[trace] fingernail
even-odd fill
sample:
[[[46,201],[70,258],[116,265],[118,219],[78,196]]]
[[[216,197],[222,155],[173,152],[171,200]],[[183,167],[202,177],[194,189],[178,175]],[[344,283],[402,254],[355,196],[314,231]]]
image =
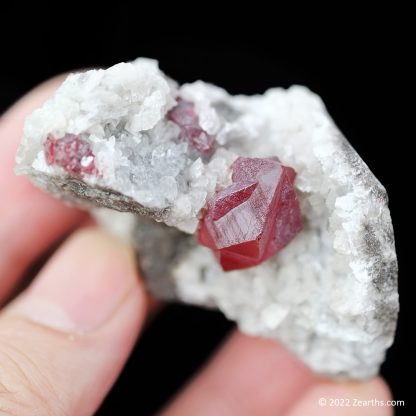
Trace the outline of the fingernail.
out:
[[[51,259],[31,286],[21,297],[13,307],[19,313],[34,321],[61,331],[82,333],[92,331],[103,325],[112,315],[120,305],[122,301],[137,282],[136,270],[133,253],[125,244],[95,229],[91,229],[78,232],[65,243]]]

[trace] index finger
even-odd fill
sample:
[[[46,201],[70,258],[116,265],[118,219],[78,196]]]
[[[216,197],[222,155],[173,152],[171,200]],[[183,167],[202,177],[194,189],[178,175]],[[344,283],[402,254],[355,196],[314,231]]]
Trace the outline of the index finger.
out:
[[[0,304],[4,301],[18,281],[19,277],[36,258],[40,255],[51,245],[80,222],[84,214],[80,211],[66,206],[62,203],[33,186],[27,178],[14,175],[15,155],[22,135],[24,118],[48,99],[64,79],[66,75],[60,75],[38,86],[12,106],[0,119],[0,253]]]

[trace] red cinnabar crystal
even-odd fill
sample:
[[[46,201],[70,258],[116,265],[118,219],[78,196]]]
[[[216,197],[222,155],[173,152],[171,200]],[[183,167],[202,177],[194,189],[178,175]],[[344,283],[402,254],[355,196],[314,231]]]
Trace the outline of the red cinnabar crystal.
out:
[[[69,174],[78,176],[85,174],[92,174],[97,175],[98,171],[95,166],[94,161],[95,157],[87,142],[81,139],[77,136],[73,134],[66,134],[61,138],[58,139],[54,138],[52,134],[49,134],[44,144],[44,150],[47,163],[50,165],[54,164],[60,166],[66,170]]]
[[[167,113],[167,118],[177,124],[180,128],[180,138],[187,141],[194,149],[205,156],[209,156],[215,148],[215,137],[206,133],[200,126],[198,116],[195,112],[193,103],[179,98],[177,105]]]
[[[289,243],[302,228],[302,221],[299,204],[293,185],[296,175],[294,169],[282,165],[277,158],[246,158],[240,157],[232,164],[232,185],[216,193],[208,203],[198,231],[198,239],[199,243],[212,249],[222,267],[225,271],[248,268],[259,264],[272,256]]]

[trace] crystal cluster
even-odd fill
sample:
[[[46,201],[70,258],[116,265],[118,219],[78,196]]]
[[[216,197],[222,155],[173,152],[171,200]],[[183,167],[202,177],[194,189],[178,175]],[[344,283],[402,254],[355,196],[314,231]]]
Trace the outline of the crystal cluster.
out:
[[[82,176],[86,174],[91,175],[95,175],[99,173],[95,166],[94,161],[95,157],[87,142],[72,134],[66,134],[61,138],[58,139],[54,138],[52,134],[49,134],[44,144],[44,149],[46,161],[50,165],[56,165],[62,167],[67,172],[72,175],[78,176]]]
[[[215,143],[215,136],[210,135],[201,128],[198,116],[195,111],[193,103],[179,98],[177,106],[169,111],[167,117],[180,127],[180,138],[189,143],[191,147],[206,157],[211,155],[214,149]]]
[[[199,242],[213,250],[224,271],[246,268],[257,265],[272,256],[289,243],[302,228],[302,220],[298,201],[293,185],[296,174],[292,168],[284,166],[275,158],[246,158],[240,157],[232,165],[232,185],[216,193],[213,198],[209,200],[199,228],[198,237]]]

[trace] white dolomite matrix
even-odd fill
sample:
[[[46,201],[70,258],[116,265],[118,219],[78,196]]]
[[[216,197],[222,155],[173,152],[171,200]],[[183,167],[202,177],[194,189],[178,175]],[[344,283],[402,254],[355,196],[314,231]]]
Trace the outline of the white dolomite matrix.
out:
[[[229,166],[237,155],[219,148],[207,163],[191,151],[186,141],[172,141],[179,133],[179,127],[165,117],[168,110],[175,106],[178,89],[175,83],[164,76],[159,70],[155,61],[139,58],[135,63],[122,63],[105,70],[95,70],[69,76],[56,93],[44,106],[29,116],[25,125],[23,141],[17,157],[18,167],[16,172],[32,175],[42,188],[53,186],[48,178],[66,178],[68,172],[61,166],[48,163],[43,146],[49,135],[57,139],[70,135],[78,138],[88,146],[94,156],[94,163],[97,173],[82,175],[82,183],[97,190],[96,199],[100,199],[101,204],[112,207],[117,200],[119,210],[145,213],[187,232],[194,232],[198,223],[197,215],[204,206],[207,197],[213,194],[216,187],[229,182]],[[210,108],[204,108],[202,102],[199,114],[204,131],[216,134],[220,123],[216,112]],[[113,191],[112,202],[106,202],[107,195],[97,189],[109,189]],[[87,166],[91,161],[85,156],[79,163]],[[82,186],[76,180],[69,183],[74,187]],[[194,100],[197,107],[200,100]]]
[[[161,72],[153,60],[139,59],[132,63],[120,64],[108,69],[71,75],[45,105],[27,118],[22,143],[17,156],[17,172],[29,175],[36,184],[62,198],[87,207],[107,207],[132,214],[98,208],[97,215],[101,222],[132,241],[140,252],[140,266],[150,289],[161,297],[178,299],[185,302],[218,308],[245,332],[281,341],[315,371],[329,376],[362,379],[376,374],[393,339],[398,311],[397,268],[393,233],[385,190],[335,126],[319,97],[303,87],[274,88],[259,96],[230,96],[222,89],[199,81],[179,87]],[[297,171],[296,186],[305,228],[279,253],[258,266],[224,273],[209,249],[196,244],[191,234],[195,232],[202,209],[215,190],[230,184],[230,167],[238,155],[250,157],[277,157]],[[179,100],[192,103],[199,122],[196,146],[205,145],[215,136],[215,146],[206,153],[195,151],[190,141],[177,140],[180,128],[168,116]],[[75,135],[80,141],[77,145],[82,151],[77,168],[81,173],[71,174],[73,167],[48,163],[60,145],[62,150],[68,142],[55,142],[66,135]],[[52,135],[52,147],[44,148],[48,135]]]

